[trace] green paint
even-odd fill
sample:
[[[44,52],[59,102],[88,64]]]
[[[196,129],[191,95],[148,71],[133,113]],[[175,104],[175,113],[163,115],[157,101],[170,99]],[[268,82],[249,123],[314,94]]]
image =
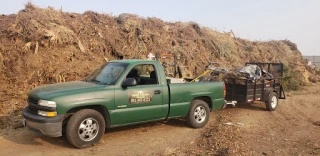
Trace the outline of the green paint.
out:
[[[187,114],[192,100],[196,98],[209,98],[212,102],[212,110],[221,109],[224,103],[223,92],[223,82],[207,82],[176,84],[168,84],[165,75],[162,65],[158,61],[142,60],[115,60],[104,64],[100,69],[101,72],[104,67],[111,64],[115,66],[109,69],[112,70],[110,75],[107,70],[105,76],[111,80],[104,83],[96,81],[89,81],[93,76],[85,78],[86,81],[78,81],[55,84],[47,85],[32,90],[29,94],[32,98],[55,101],[57,105],[57,110],[58,114],[65,114],[73,108],[90,106],[95,105],[100,105],[104,107],[108,110],[110,117],[110,122],[112,127],[132,124],[150,121],[162,120],[169,118],[185,117]],[[123,88],[122,83],[132,68],[140,64],[148,64],[153,66],[158,79],[159,84],[145,85],[140,85]],[[118,76],[114,69],[120,69],[116,66],[121,64],[122,70]],[[159,94],[155,94],[156,90],[162,92]],[[135,99],[131,102],[130,95]]]

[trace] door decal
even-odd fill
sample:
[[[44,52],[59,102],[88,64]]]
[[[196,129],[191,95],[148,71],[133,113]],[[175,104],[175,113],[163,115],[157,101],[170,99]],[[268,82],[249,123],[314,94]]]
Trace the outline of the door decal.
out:
[[[147,103],[152,101],[152,91],[150,90],[146,90],[142,91],[129,91],[129,104],[136,104]]]

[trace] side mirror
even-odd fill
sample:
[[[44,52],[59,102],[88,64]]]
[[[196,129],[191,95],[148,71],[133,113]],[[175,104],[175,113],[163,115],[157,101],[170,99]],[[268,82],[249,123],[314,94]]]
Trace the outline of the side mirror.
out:
[[[122,87],[125,87],[123,88],[131,86],[136,86],[137,84],[136,79],[134,78],[126,78],[126,80],[122,83]]]

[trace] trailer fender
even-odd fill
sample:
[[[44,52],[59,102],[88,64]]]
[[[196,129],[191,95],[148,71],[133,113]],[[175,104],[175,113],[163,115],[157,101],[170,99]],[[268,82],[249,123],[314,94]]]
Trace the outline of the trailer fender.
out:
[[[265,90],[263,97],[263,100],[266,101],[268,99],[271,92],[274,92],[278,94],[276,91],[277,90],[272,89],[269,89]]]

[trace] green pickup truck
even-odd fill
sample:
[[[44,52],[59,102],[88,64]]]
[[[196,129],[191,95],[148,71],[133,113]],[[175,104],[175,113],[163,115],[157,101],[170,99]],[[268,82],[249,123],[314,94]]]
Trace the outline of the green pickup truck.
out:
[[[220,109],[225,105],[225,88],[223,82],[174,83],[170,83],[170,79],[166,78],[164,70],[160,62],[149,60],[115,60],[104,64],[83,80],[70,82],[46,85],[33,89],[28,96],[28,105],[23,111],[24,125],[32,129],[39,131],[45,135],[53,137],[57,137],[65,135],[69,142],[77,148],[82,148],[96,144],[101,138],[106,129],[115,127],[176,118],[185,118],[188,125],[194,128],[201,128],[208,122],[210,111]]]

